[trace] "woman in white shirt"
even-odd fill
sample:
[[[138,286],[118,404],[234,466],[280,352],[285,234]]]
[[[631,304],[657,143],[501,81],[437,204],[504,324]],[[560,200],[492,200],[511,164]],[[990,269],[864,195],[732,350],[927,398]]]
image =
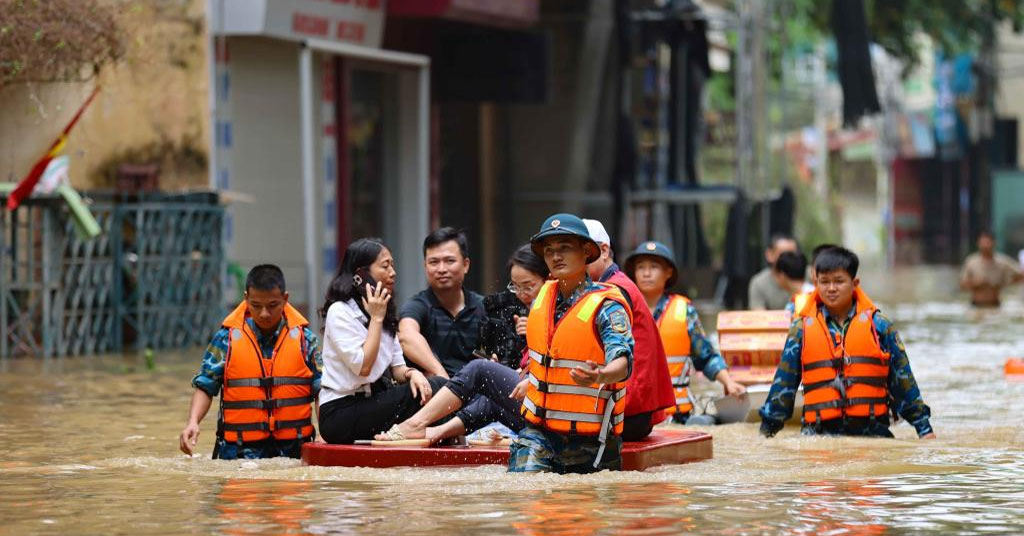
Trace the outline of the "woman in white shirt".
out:
[[[347,249],[337,274],[331,282],[321,313],[324,322],[322,387],[319,397],[319,422],[321,435],[328,443],[351,443],[356,440],[369,440],[377,433],[411,416],[447,381],[443,378],[433,378],[429,381],[417,370],[407,367],[397,337],[397,316],[392,298],[396,274],[391,252],[379,239],[365,238],[353,242]]]

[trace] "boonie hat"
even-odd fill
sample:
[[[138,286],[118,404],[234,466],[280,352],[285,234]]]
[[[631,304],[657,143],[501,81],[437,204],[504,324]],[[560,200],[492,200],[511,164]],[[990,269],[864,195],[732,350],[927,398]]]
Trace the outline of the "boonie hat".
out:
[[[588,256],[586,261],[588,264],[594,262],[600,255],[600,248],[590,235],[583,220],[573,214],[563,213],[558,213],[547,218],[542,225],[539,232],[531,238],[531,248],[539,257],[543,258],[543,253],[539,244],[546,238],[554,236],[574,236],[594,245],[594,253]]]
[[[635,265],[641,256],[653,256],[664,260],[673,268],[673,274],[666,283],[666,288],[672,287],[678,279],[678,269],[675,262],[672,250],[666,245],[657,241],[644,241],[626,258],[624,265],[624,271],[630,278],[635,280]]]

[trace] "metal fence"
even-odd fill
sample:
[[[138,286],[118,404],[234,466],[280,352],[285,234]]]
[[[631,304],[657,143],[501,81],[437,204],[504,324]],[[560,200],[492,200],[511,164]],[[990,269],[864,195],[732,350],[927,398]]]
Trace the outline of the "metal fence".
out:
[[[102,235],[90,240],[79,239],[68,211],[58,198],[32,197],[14,211],[4,211],[0,225],[0,356],[25,355],[54,356],[115,352],[128,349],[184,347],[205,342],[224,311],[222,300],[223,245],[222,240],[223,210],[214,194],[203,194],[119,196],[99,193],[91,195],[91,211],[100,224]]]

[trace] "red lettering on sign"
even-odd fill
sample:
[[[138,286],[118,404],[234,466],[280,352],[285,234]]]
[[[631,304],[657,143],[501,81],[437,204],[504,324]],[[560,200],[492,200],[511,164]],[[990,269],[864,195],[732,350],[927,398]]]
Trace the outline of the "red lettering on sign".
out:
[[[324,136],[329,137],[335,137],[337,132],[334,124],[329,124],[324,126]]]
[[[346,22],[339,22],[337,26],[336,37],[339,40],[358,42],[363,42],[365,38],[366,29],[364,24],[360,23]]]
[[[332,0],[332,2],[336,4],[351,5],[372,10],[378,10],[381,6],[381,0]]]
[[[299,13],[294,13],[292,20],[292,31],[298,33],[323,37],[327,37],[329,30],[329,22],[327,18]]]

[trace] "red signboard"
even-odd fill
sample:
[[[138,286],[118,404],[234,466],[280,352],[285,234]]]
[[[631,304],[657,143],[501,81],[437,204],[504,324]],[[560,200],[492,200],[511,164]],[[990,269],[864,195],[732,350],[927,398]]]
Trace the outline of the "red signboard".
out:
[[[539,15],[539,0],[388,0],[387,5],[388,15],[414,17],[440,18],[500,26],[528,26],[537,22]]]

